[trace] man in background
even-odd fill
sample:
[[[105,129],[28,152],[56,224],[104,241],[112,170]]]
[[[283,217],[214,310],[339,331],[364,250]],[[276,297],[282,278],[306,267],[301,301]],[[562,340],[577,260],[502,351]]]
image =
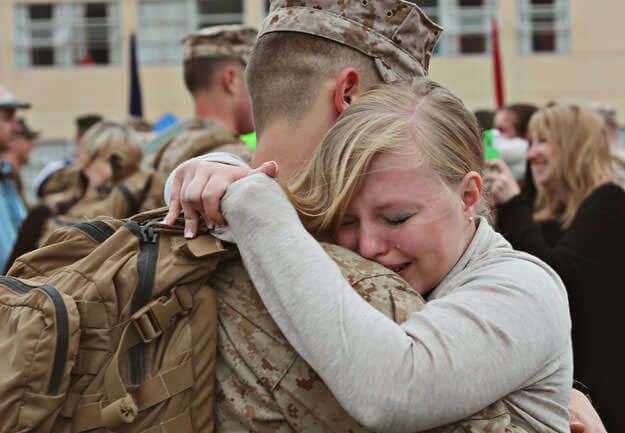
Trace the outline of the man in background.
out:
[[[11,154],[11,142],[20,128],[15,115],[16,110],[29,108],[30,104],[18,101],[13,96],[7,89],[0,85],[0,213],[0,273],[4,274],[7,260],[12,250],[20,226],[26,215],[26,209],[17,189],[16,176],[17,172],[11,160],[4,160],[4,156]]]
[[[194,108],[194,116],[183,131],[172,139],[160,146],[152,161],[152,166],[156,172],[154,183],[142,208],[146,210],[162,206],[162,188],[167,177],[176,166],[189,159],[208,152],[223,151],[236,154],[249,163],[253,152],[238,136],[254,131],[250,99],[245,76],[245,68],[257,34],[256,29],[243,25],[228,25],[205,28],[189,35],[182,41],[184,80],[187,89],[193,98]]]

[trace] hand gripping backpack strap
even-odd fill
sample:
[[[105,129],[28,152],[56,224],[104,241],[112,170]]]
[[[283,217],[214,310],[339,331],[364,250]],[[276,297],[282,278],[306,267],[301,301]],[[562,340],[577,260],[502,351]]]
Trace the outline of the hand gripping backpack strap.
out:
[[[171,325],[175,316],[186,313],[192,309],[192,296],[184,286],[172,290],[170,295],[158,298],[136,312],[126,324],[120,340],[119,346],[105,372],[105,395],[109,403],[99,402],[78,407],[73,415],[73,432],[76,433],[100,427],[112,428],[123,423],[132,423],[139,412],[168,399],[192,386],[194,379],[191,359],[171,369],[162,372],[139,385],[132,393],[128,391],[121,376],[119,368],[120,359],[133,347],[140,343],[148,343],[161,336]],[[190,422],[187,428],[182,428],[183,420],[180,415],[163,423],[175,423],[177,431],[192,432],[190,417],[185,418]]]

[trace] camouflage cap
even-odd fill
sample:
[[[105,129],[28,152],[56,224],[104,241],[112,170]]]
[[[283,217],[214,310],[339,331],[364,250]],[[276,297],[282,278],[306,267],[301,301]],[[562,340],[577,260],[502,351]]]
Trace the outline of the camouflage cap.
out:
[[[237,57],[247,64],[249,59],[249,56],[256,39],[257,29],[244,25],[223,25],[204,28],[185,37],[182,41],[183,57],[183,62],[195,58],[206,58]]]
[[[357,50],[374,59],[378,70],[384,81],[427,75],[431,55],[442,31],[441,27],[432,22],[418,6],[407,1],[399,0],[272,0],[270,12],[261,25],[258,38],[272,32],[284,31],[305,33],[329,39]]]

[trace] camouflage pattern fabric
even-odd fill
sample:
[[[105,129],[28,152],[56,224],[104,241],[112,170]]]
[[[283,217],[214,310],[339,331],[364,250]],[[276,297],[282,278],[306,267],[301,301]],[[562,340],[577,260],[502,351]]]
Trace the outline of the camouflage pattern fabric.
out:
[[[251,161],[253,150],[240,140],[223,124],[215,120],[195,118],[191,120],[184,131],[161,147],[155,157],[153,164],[156,172],[166,177],[181,163],[192,158],[209,152],[224,151],[236,154],[247,162]]]
[[[221,265],[209,279],[209,284],[215,288],[217,295],[219,321],[218,354],[216,368],[216,432],[240,431],[281,433],[283,432],[363,432],[367,431],[346,413],[320,378],[289,344],[265,308],[240,260],[233,260]],[[345,277],[365,300],[388,317],[399,323],[405,321],[409,314],[422,308],[425,302],[406,282],[386,268],[363,258],[352,252],[335,245],[322,244],[327,252],[340,266]],[[432,433],[497,432],[524,432],[511,424],[508,410],[501,401],[472,416],[451,425],[434,429]]]
[[[256,39],[257,30],[251,27],[243,25],[224,25],[220,26],[214,26],[205,28],[191,34],[182,40],[183,62],[195,58],[239,58],[247,65],[249,56]]]
[[[270,13],[262,23],[257,38],[272,32],[285,31],[305,33],[329,39],[357,50],[373,58],[381,77],[387,82],[402,78],[409,78],[427,75],[430,58],[443,29],[431,21],[415,4],[400,0],[315,0],[274,0],[271,4]]]

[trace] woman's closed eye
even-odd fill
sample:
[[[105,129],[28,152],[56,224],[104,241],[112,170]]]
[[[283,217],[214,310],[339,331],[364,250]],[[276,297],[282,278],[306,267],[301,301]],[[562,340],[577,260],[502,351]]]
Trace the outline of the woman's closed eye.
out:
[[[358,220],[356,218],[352,217],[344,217],[340,224],[340,227],[346,227],[351,226],[356,224]]]
[[[403,223],[410,219],[414,214],[400,214],[396,215],[391,215],[382,217],[383,221],[388,224],[391,225],[398,225]]]

